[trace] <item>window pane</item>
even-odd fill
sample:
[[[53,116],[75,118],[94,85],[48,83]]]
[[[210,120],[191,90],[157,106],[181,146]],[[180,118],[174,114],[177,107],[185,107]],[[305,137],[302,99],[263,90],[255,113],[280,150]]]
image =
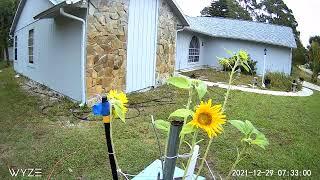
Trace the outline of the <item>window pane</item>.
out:
[[[17,60],[17,48],[15,48],[15,60]]]
[[[32,63],[33,65],[33,56],[29,56],[29,63]]]
[[[33,55],[33,47],[29,47],[28,50],[29,48],[29,55]]]
[[[34,30],[32,28],[29,32],[29,38],[33,38],[34,32]]]

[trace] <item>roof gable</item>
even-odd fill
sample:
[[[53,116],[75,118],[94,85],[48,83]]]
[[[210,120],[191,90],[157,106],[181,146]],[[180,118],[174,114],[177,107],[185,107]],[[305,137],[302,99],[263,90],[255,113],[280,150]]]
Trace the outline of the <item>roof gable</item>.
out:
[[[23,27],[33,22],[34,21],[33,16],[44,10],[45,10],[53,6],[53,5],[50,1],[46,0],[21,0],[19,4],[12,23],[10,30],[10,34],[13,34],[17,27]],[[20,22],[21,17],[22,18],[24,19],[23,22]]]
[[[182,24],[181,25],[185,26],[189,26],[189,25],[188,21],[186,17],[183,13],[183,12],[176,2],[174,1],[176,0],[166,0],[170,7],[171,7],[173,11],[176,15]]]
[[[274,25],[270,24],[250,21],[238,20],[222,18],[210,17],[187,17],[190,27],[186,28],[186,30],[197,32],[203,34],[214,37],[228,38],[235,39],[251,41],[259,42],[269,44],[281,46],[292,48],[296,48],[296,44],[293,32],[290,27]]]

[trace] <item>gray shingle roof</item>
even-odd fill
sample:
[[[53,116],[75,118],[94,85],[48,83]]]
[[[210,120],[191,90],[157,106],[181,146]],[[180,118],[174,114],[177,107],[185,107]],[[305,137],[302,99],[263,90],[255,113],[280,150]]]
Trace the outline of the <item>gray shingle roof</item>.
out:
[[[208,17],[187,17],[190,27],[184,28],[187,30],[196,32],[210,36],[216,37],[236,39],[252,41],[282,46],[292,48],[296,48],[296,44],[293,32],[290,27],[274,25],[249,21],[229,19],[224,18]]]

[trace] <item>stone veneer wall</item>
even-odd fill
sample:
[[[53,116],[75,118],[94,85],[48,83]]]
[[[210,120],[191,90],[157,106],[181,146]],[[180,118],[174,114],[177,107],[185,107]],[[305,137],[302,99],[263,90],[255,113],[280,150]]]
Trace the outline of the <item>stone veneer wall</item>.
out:
[[[89,6],[87,36],[87,64],[86,75],[87,97],[97,94],[108,92],[111,89],[125,90],[126,80],[125,81],[126,76],[127,42],[128,16],[129,0],[91,0],[91,4]]]
[[[176,48],[176,33],[177,29],[178,19],[175,15],[170,7],[165,0],[160,0],[159,8],[158,29],[157,55],[156,72],[156,80],[157,85],[163,84],[167,78],[171,77],[174,73],[175,68]]]

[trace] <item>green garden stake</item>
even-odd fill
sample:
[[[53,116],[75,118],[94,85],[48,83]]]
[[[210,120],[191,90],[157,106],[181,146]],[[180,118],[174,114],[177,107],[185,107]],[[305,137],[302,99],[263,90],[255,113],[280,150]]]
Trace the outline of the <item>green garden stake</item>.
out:
[[[170,130],[168,143],[167,148],[167,153],[165,158],[164,169],[163,179],[166,180],[172,180],[174,176],[175,167],[178,154],[180,139],[180,133],[182,129],[184,121],[172,121],[171,124]]]

